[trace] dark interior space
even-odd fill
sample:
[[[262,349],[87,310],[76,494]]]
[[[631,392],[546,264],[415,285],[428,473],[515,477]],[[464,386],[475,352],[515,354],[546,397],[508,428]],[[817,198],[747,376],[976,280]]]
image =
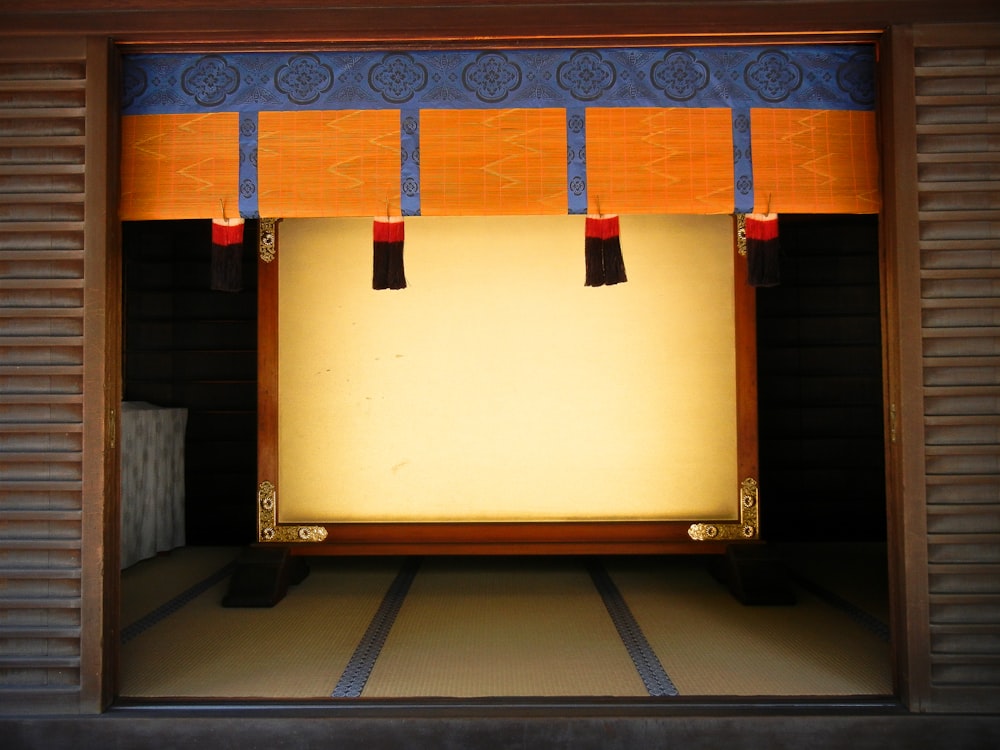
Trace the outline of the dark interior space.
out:
[[[760,476],[763,538],[772,542],[884,541],[886,537],[877,216],[785,216],[780,219],[781,285],[757,290],[757,307]],[[243,256],[243,290],[237,293],[210,290],[211,225],[205,220],[124,223],[124,399],[189,409],[186,442],[186,532],[189,545],[245,545],[255,541],[256,443],[256,222],[247,222]]]
[[[188,411],[185,453],[186,538],[189,545],[244,545],[255,541],[256,445],[256,222],[246,222],[242,263],[243,287],[239,292],[212,291],[210,285],[211,227],[207,220],[130,222],[123,224],[124,301],[124,398],[128,401],[144,401],[166,407],[185,407]]]
[[[781,285],[757,290],[759,437],[762,536],[773,542],[886,541],[878,241],[878,217],[873,215],[781,216],[780,220]]]

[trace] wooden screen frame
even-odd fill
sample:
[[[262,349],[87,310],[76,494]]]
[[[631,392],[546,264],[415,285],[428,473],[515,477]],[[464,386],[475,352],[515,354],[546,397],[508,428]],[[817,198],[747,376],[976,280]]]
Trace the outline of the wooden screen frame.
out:
[[[755,289],[746,283],[746,258],[739,250],[737,221],[734,217],[733,229],[737,458],[737,468],[741,486],[732,488],[735,520],[706,518],[699,525],[686,521],[379,522],[321,523],[310,525],[278,524],[277,493],[273,485],[278,475],[279,349],[278,332],[279,248],[279,220],[262,220],[258,277],[258,543],[290,545],[296,554],[353,555],[451,554],[456,555],[523,554],[617,554],[722,553],[730,543],[755,541],[760,538],[757,485],[758,461]]]

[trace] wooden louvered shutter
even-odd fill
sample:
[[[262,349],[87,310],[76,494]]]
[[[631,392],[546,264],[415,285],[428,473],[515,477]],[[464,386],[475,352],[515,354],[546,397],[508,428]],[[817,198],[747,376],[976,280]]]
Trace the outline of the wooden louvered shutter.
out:
[[[106,372],[107,325],[105,311],[109,126],[108,107],[108,44],[77,39],[4,41],[0,36],[0,700],[7,711],[34,713],[94,711],[102,707],[108,688],[101,643],[104,624],[104,463],[115,451],[105,451],[105,405],[116,386]]]
[[[1000,711],[1000,41],[1000,27],[922,26],[901,40],[893,57],[898,88],[893,94],[897,123],[894,179],[899,221],[896,251],[920,267],[898,271],[914,279],[909,292],[901,284],[901,309],[912,308],[911,321],[901,321],[902,339],[909,328],[915,354],[904,354],[899,379],[911,382],[912,403],[922,405],[919,422],[900,422],[900,441],[917,440],[909,448],[914,480],[902,493],[901,515],[908,517],[901,537],[908,541],[905,577],[909,591],[906,604],[908,665],[911,706],[921,711]],[[904,110],[915,111],[915,125],[907,124]],[[924,529],[927,546],[918,547]]]

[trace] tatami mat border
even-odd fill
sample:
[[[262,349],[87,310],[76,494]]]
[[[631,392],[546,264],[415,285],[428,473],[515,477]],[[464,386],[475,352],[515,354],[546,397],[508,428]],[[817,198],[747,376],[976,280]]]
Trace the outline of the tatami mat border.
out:
[[[236,567],[236,561],[234,560],[152,611],[138,620],[123,628],[121,634],[121,643],[125,644],[146,630],[180,609],[206,591],[232,575]]]
[[[377,611],[349,661],[331,695],[335,698],[355,698],[360,697],[393,624],[420,566],[421,559],[413,559],[405,562],[387,591]]]
[[[793,576],[795,584],[808,591],[830,605],[846,614],[863,627],[874,634],[882,640],[888,643],[890,639],[890,634],[888,624],[844,598],[823,586],[806,578],[799,576]]]
[[[598,591],[639,674],[651,697],[677,696],[679,692],[647,640],[635,618],[618,589],[602,564],[595,560],[587,560],[587,568]]]

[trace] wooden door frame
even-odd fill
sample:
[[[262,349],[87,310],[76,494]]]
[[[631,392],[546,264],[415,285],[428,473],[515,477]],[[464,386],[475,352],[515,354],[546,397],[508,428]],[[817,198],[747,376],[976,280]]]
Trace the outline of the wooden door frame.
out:
[[[912,99],[912,32],[908,27],[891,27],[879,38],[881,98],[878,105],[881,127],[880,164],[883,176],[883,209],[880,215],[880,251],[886,465],[891,626],[895,693],[910,710],[919,710],[929,684],[926,570],[926,515],[924,511],[922,390],[920,360],[919,289],[915,171],[912,160],[915,126],[907,117]],[[105,220],[88,229],[86,319],[87,323],[86,382],[91,394],[85,401],[85,441],[83,608],[89,623],[82,631],[82,711],[99,711],[111,704],[116,696],[120,624],[118,618],[119,520],[118,446],[115,442],[121,393],[121,258],[120,225],[113,210],[118,198],[117,105],[110,73],[104,84],[88,84],[88,126],[94,105],[94,125],[106,131],[88,127],[88,216],[102,211]],[[88,66],[112,68],[115,55],[108,52],[109,38],[91,38],[88,43]],[[724,33],[696,41],[708,45],[727,38]],[[630,38],[612,36],[601,42],[629,44]],[[799,36],[799,41],[816,41],[816,36]],[[795,40],[795,33],[781,36],[781,41]],[[857,42],[857,34],[843,36]]]
[[[883,205],[880,223],[880,272],[882,289],[883,399],[885,426],[886,485],[891,643],[897,695],[906,707],[919,711],[929,685],[929,620],[927,574],[927,536],[921,319],[919,314],[921,290],[917,208],[917,187],[914,60],[912,28],[895,26],[889,29],[881,41],[880,92],[880,160],[882,169]]]

